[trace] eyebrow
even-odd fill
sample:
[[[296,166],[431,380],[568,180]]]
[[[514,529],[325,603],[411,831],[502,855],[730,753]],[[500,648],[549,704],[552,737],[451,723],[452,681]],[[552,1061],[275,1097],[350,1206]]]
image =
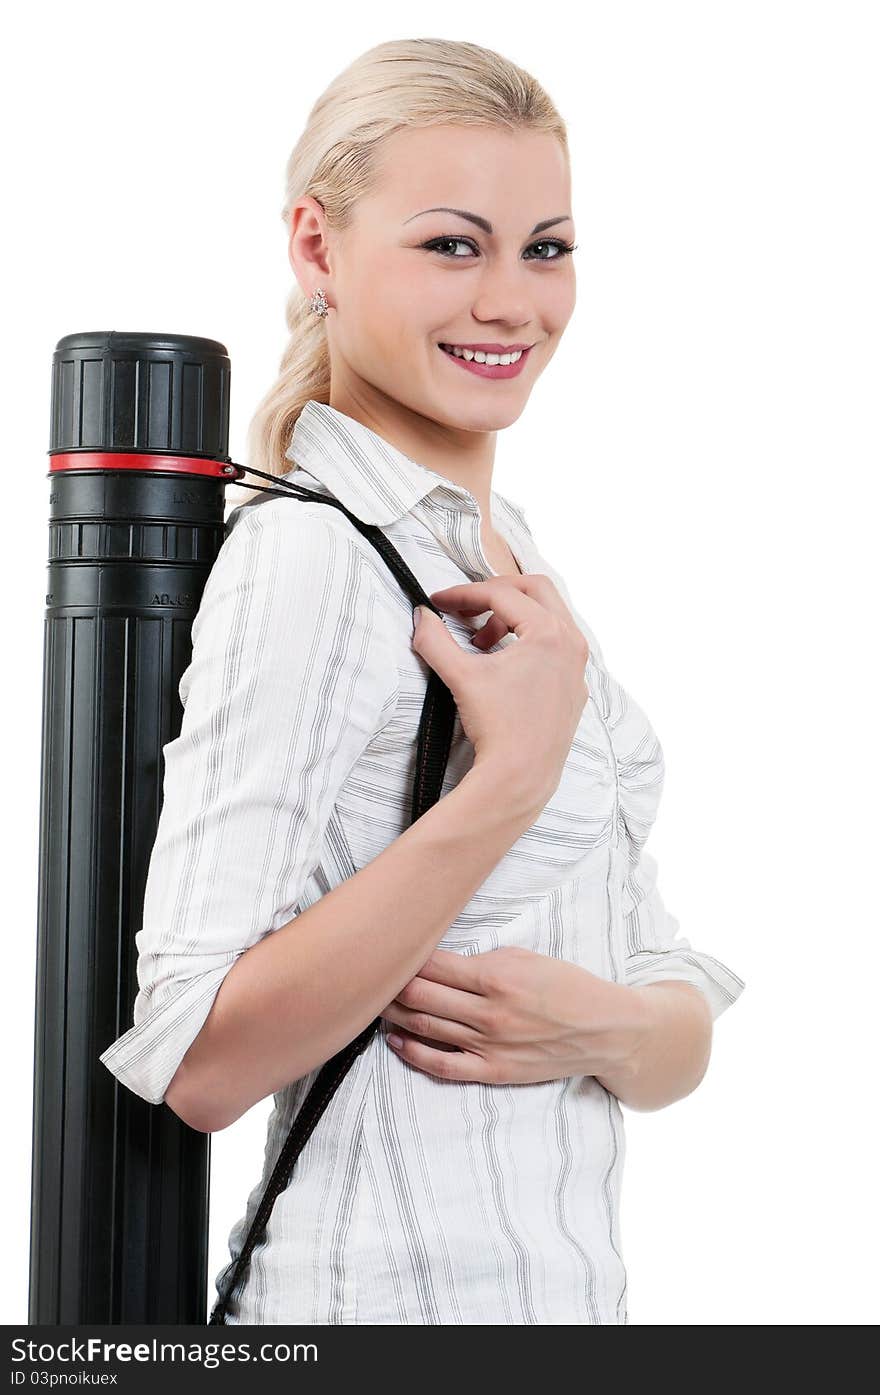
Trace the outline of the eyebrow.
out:
[[[473,213],[453,208],[440,207],[425,210],[404,221],[409,222],[425,213],[434,212],[443,212],[450,213],[470,221],[480,227],[488,234],[493,234],[494,230],[492,224],[487,220]],[[560,215],[537,223],[529,235],[533,235],[563,221],[571,221],[571,215]]]

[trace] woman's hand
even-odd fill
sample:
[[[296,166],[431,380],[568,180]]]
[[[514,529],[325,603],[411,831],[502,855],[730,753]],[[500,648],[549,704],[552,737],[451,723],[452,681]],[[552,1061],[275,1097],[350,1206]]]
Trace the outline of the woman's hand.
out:
[[[473,649],[489,649],[511,631],[518,640],[491,654],[465,650],[447,630],[441,617],[423,605],[413,639],[413,648],[439,674],[453,694],[464,729],[475,750],[475,763],[489,764],[502,791],[518,791],[539,812],[556,789],[588,696],[584,675],[590,647],[554,583],[544,575],[526,574],[452,586],[431,593],[431,601],[440,609],[474,617],[491,610],[490,620],[473,636]]]
[[[437,949],[381,1015],[403,1039],[396,1053],[414,1067],[442,1079],[500,1084],[548,1081],[575,1075],[607,1075],[621,1080],[637,1062],[650,1020],[645,998],[636,990],[604,979],[575,964],[512,946],[469,956]]]

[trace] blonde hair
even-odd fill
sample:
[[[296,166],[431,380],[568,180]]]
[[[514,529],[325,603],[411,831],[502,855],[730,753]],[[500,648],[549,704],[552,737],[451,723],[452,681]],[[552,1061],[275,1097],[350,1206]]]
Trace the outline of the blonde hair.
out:
[[[488,126],[553,133],[568,155],[566,127],[553,102],[533,76],[495,51],[467,42],[427,38],[384,42],[363,53],[332,81],[310,110],[307,124],[288,160],[282,218],[289,231],[292,206],[303,196],[313,196],[323,207],[328,225],[341,232],[349,226],[357,200],[368,193],[381,172],[381,150],[384,140],[398,129],[442,124]],[[276,476],[289,472],[293,463],[285,456],[298,415],[308,400],[330,401],[330,364],[324,320],[310,309],[309,301],[295,281],[285,307],[290,339],[281,359],[279,376],[258,406],[248,429],[247,462]]]

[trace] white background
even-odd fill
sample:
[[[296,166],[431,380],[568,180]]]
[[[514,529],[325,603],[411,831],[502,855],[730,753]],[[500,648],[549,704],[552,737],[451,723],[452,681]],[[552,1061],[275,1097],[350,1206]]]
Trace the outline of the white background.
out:
[[[4,173],[2,387],[6,470],[2,837],[6,968],[1,981],[6,1080],[4,1321],[27,1322],[43,619],[47,539],[49,398],[52,351],[61,335],[91,329],[159,330],[217,337],[234,364],[230,452],[242,460],[247,419],[275,374],[287,336],[282,311],[291,275],[280,211],[285,163],[313,102],[338,71],[368,47],[394,37],[443,36],[492,46],[536,74],[570,126],[579,304],[564,340],[518,423],[498,438],[495,485],[527,506],[540,548],[564,576],[612,671],[649,714],[667,755],[666,792],[649,846],[660,861],[663,896],[685,935],[745,978],[744,995],[717,1023],[710,1072],[692,1096],[652,1115],[629,1112],[622,1226],[631,1324],[861,1324],[877,1322],[876,1052],[878,727],[876,550],[880,312],[878,173],[878,6],[855,2],[513,4],[447,9],[412,2],[359,8],[152,2],[149,7],[91,3],[16,8],[1,95]],[[260,1172],[268,1101],[213,1140],[210,1282],[226,1261],[226,1238]]]

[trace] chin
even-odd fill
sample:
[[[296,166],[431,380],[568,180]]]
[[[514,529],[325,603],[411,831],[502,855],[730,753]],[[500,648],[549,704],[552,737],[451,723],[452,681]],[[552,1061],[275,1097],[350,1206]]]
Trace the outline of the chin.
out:
[[[461,411],[456,412],[453,406],[446,407],[453,419],[450,423],[456,425],[459,429],[483,432],[491,432],[503,430],[514,423],[523,412],[528,399],[524,396],[521,401],[515,403],[495,404],[488,404],[482,409],[462,406]]]

